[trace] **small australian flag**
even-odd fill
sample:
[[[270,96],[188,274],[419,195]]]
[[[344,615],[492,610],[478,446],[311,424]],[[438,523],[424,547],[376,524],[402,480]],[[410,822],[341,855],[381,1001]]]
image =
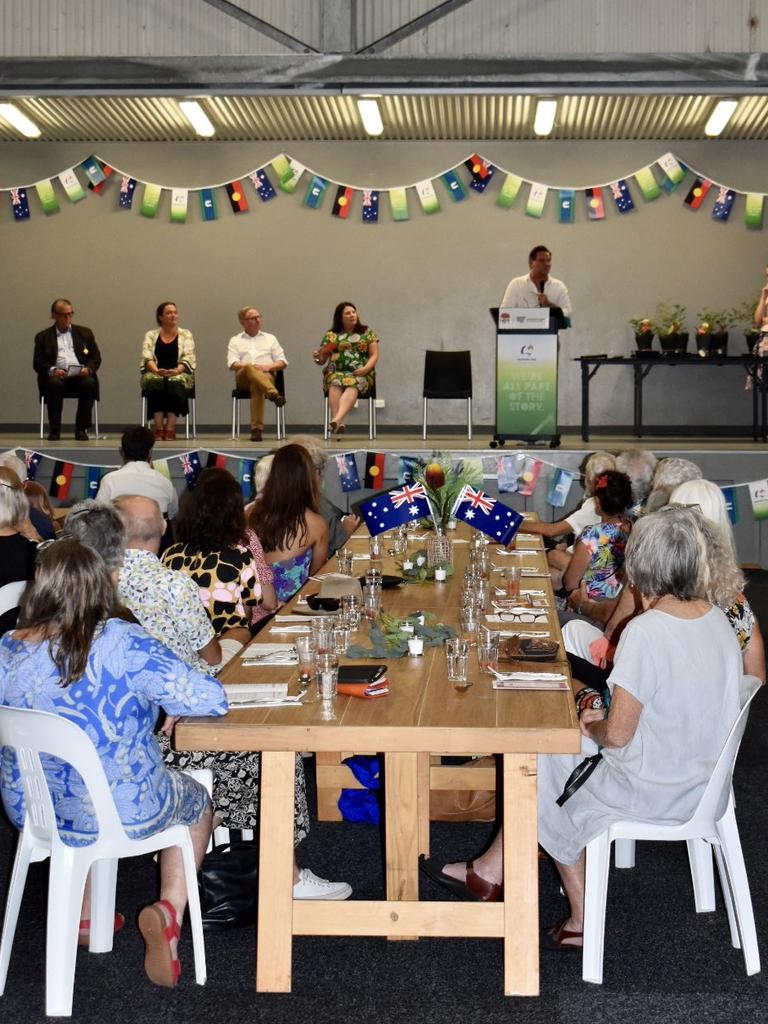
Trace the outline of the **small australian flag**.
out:
[[[19,221],[25,220],[30,218],[30,210],[26,188],[20,187],[18,188],[11,188],[10,193],[14,220]]]
[[[724,186],[719,186],[712,212],[712,218],[721,221],[727,221],[730,215],[735,199],[736,194],[735,191]]]
[[[267,201],[275,196],[276,192],[269,178],[263,169],[259,169],[252,174],[250,176],[257,194],[262,201]]]
[[[193,490],[201,471],[201,463],[198,451],[192,451],[180,456],[182,470],[188,490]]]
[[[626,180],[622,179],[611,183],[610,189],[618,210],[622,214],[626,213],[634,209],[634,204]]]
[[[137,181],[126,175],[122,175],[119,193],[119,207],[122,209],[131,209]]]
[[[404,524],[408,522],[430,517],[433,513],[423,485],[419,483],[405,485],[400,489],[378,494],[373,498],[357,503],[356,507],[371,536],[376,535]]]
[[[362,197],[362,220],[365,222],[375,223],[378,221],[379,209],[379,190],[363,190]]]
[[[470,485],[466,485],[459,494],[452,510],[452,515],[458,520],[462,520],[475,529],[485,534],[501,545],[506,545],[514,537],[523,521],[522,515],[481,491],[474,488]]]

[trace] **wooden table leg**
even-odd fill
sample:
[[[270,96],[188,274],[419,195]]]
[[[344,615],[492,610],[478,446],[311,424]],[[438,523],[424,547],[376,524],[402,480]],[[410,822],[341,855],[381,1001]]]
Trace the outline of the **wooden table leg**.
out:
[[[430,847],[430,777],[431,755],[424,753],[417,754],[418,790],[418,853],[429,857]]]
[[[503,756],[504,888],[504,995],[535,996],[539,994],[539,922],[538,899],[537,795],[537,755],[517,755],[507,754]]]
[[[385,754],[385,817],[386,897],[388,901],[418,901],[418,840],[419,834],[418,757],[416,753],[389,753]],[[391,938],[401,940],[412,937],[399,935]]]
[[[260,838],[256,973],[256,990],[260,992],[291,992],[293,913],[292,891],[293,887],[295,752],[262,752],[259,786],[260,808]]]

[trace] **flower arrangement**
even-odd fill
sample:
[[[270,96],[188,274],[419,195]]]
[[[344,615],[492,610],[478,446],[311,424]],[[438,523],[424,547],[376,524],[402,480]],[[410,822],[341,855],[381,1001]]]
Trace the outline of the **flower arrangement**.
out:
[[[657,305],[652,323],[654,329],[660,339],[664,336],[671,336],[682,331],[686,312],[686,308],[678,304],[662,303]]]
[[[715,310],[709,308],[705,308],[697,313],[698,323],[696,334],[700,336],[707,335],[714,333],[724,333],[734,321],[734,310],[730,309]]]
[[[653,324],[649,318],[634,318],[629,320],[629,322],[636,336],[641,335],[649,334],[652,336],[654,332]]]
[[[434,453],[431,461],[423,466],[423,470],[415,475],[415,479],[423,485],[433,509],[433,526],[437,529],[445,530],[451,517],[451,511],[461,490],[467,485],[479,488],[482,484],[482,473],[476,465],[462,460],[455,464],[447,457]],[[425,520],[425,525],[430,525],[430,520]]]
[[[372,647],[366,647],[360,644],[352,645],[346,650],[346,655],[351,658],[393,659],[405,656],[408,651],[408,640],[415,636],[423,638],[424,647],[441,647],[446,639],[453,638],[457,634],[451,627],[439,622],[434,613],[413,613],[404,619],[383,612],[371,626],[369,636]]]
[[[408,555],[410,566],[406,568],[402,559],[396,562],[406,583],[421,583],[435,579],[435,566],[429,566],[427,551],[424,547]],[[452,564],[444,564],[443,568],[447,577],[453,575],[454,570]]]

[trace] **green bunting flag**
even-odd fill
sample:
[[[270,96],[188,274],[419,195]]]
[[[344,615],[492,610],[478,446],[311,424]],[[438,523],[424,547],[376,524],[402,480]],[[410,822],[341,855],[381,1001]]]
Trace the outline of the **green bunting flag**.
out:
[[[640,189],[644,199],[647,201],[652,201],[660,196],[661,190],[650,166],[648,166],[635,173],[634,177]]]
[[[526,207],[526,215],[537,218],[542,216],[548,192],[548,186],[538,183],[531,183],[530,190]]]
[[[673,185],[679,185],[685,177],[685,168],[670,151],[661,157],[656,161],[659,167]]]
[[[406,189],[405,187],[389,189],[389,196],[392,219],[395,221],[407,221],[409,216]]]
[[[758,193],[747,193],[746,197],[745,218],[745,224],[750,228],[761,228],[763,223],[763,218],[764,194]]]
[[[271,165],[278,177],[278,186],[283,192],[288,193],[294,192],[299,180],[306,169],[304,165],[293,159],[281,154],[272,161]]]
[[[188,189],[180,188],[173,188],[171,191],[171,211],[170,218],[173,223],[183,223],[187,221],[188,199]]]
[[[51,180],[47,179],[36,183],[35,188],[42,208],[45,214],[48,215],[59,212],[59,204],[55,194]]]
[[[70,168],[57,176],[66,194],[70,201],[76,203],[85,198],[85,192],[81,185],[74,168]]]
[[[423,210],[427,214],[432,214],[439,211],[440,205],[433,183],[431,179],[427,179],[416,184],[415,189]]]
[[[162,191],[161,186],[145,182],[140,209],[141,215],[150,218],[154,218],[158,212]]]
[[[496,204],[501,207],[507,209],[511,208],[518,196],[522,183],[522,178],[509,172],[506,176],[496,200]]]

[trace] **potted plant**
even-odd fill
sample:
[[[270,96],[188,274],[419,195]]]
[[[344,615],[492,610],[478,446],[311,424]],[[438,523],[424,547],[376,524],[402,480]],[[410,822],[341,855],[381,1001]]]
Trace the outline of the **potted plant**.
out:
[[[634,331],[636,346],[638,351],[651,351],[654,334],[654,329],[650,318],[634,318],[629,321]]]
[[[747,299],[731,311],[731,321],[732,325],[741,324],[744,331],[744,336],[747,350],[751,355],[760,336],[760,331],[755,327],[754,320],[754,315],[756,303],[754,299]]]
[[[696,338],[698,354],[703,357],[710,355],[724,355],[727,349],[728,335],[728,329],[733,320],[733,311],[729,309],[714,310],[706,307],[698,313],[698,325],[696,331]]]
[[[686,351],[689,335],[683,328],[686,309],[680,305],[662,302],[657,305],[654,319],[652,323],[655,331],[658,335],[663,354],[678,354]]]

